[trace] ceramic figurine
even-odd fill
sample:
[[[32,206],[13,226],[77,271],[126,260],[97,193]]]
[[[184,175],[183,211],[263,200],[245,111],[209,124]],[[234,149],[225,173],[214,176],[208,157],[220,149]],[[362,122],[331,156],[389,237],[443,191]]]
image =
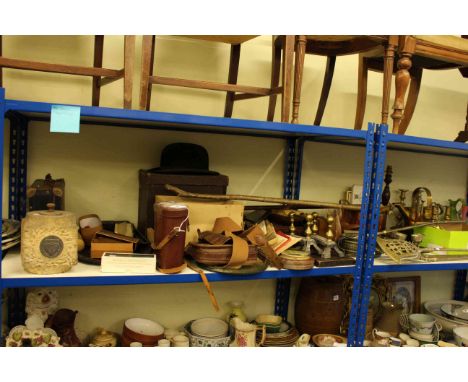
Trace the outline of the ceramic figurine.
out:
[[[41,288],[30,292],[27,295],[25,312],[27,313],[28,317],[34,314],[40,317],[45,323],[49,316],[55,313],[58,308],[58,294],[56,290],[49,289],[45,288]]]
[[[69,347],[76,347],[81,346],[81,342],[77,336],[75,331],[74,324],[76,316],[79,311],[73,311],[69,309],[59,309],[51,318],[48,323],[52,329],[56,331],[58,335],[61,339],[60,343],[64,346]]]

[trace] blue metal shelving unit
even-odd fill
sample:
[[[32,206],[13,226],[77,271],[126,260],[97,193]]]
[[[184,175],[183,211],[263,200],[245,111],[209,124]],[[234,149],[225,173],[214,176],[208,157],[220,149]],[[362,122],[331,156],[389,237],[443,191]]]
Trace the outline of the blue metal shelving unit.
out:
[[[161,130],[254,136],[286,140],[284,191],[285,198],[299,198],[300,192],[302,158],[305,141],[310,141],[359,146],[365,150],[363,207],[361,211],[361,225],[356,266],[328,268],[316,268],[306,271],[274,270],[255,275],[239,276],[208,273],[208,279],[212,281],[223,281],[265,279],[277,279],[275,312],[287,318],[291,278],[315,276],[349,274],[354,276],[353,304],[348,338],[349,346],[361,346],[363,341],[370,282],[373,273],[407,270],[467,269],[466,264],[439,264],[372,266],[383,176],[386,149],[421,152],[429,152],[434,154],[468,157],[468,145],[456,143],[404,136],[396,136],[386,133],[386,126],[370,126],[367,132],[347,129],[212,117],[96,107],[81,106],[81,124],[115,126]],[[52,104],[48,103],[10,100],[4,98],[4,90],[0,88],[0,112],[10,120],[10,172],[9,216],[18,219],[25,215],[25,193],[27,162],[27,134],[29,121],[49,121]],[[0,292],[8,288],[21,288],[37,286],[71,286],[182,283],[200,282],[199,274],[128,276],[73,275],[73,269],[69,275],[34,277],[19,274],[12,277],[2,273],[0,280]],[[1,118],[0,135],[3,141],[4,118]]]

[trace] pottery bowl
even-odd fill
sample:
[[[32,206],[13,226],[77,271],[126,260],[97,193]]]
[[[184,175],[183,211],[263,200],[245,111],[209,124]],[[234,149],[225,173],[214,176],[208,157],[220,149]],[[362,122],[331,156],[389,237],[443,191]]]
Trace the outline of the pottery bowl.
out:
[[[454,337],[458,346],[467,347],[468,347],[468,327],[457,327],[453,329],[453,331]]]
[[[228,324],[224,321],[220,319],[216,318],[203,318],[192,321],[190,326],[191,332],[195,335],[200,337],[213,338],[224,337],[228,334],[229,328]]]
[[[255,322],[259,325],[265,325],[267,334],[268,333],[276,333],[280,331],[281,324],[282,322],[282,318],[281,316],[273,315],[261,314],[263,315],[258,315],[255,320]]]
[[[188,322],[184,328],[185,332],[189,339],[191,347],[229,347],[231,340],[230,336],[226,334],[224,337],[219,337],[211,338],[199,336],[194,334],[191,330],[191,328],[193,321]]]
[[[143,346],[156,346],[159,340],[164,338],[164,327],[157,323],[153,321],[147,319],[141,318],[132,318],[125,321],[122,334],[122,346],[129,346],[131,342],[139,342],[143,344]]]

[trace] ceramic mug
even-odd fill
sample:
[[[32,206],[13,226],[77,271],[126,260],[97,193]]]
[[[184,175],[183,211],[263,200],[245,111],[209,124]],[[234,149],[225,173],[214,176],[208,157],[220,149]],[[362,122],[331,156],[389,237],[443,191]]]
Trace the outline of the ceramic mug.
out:
[[[437,331],[441,331],[442,327],[440,323],[436,322],[436,320],[433,316],[426,314],[409,314],[409,320],[411,331],[421,334],[426,334],[428,335],[433,333],[434,326],[436,325]]]
[[[171,341],[173,346],[176,347],[189,347],[189,339],[187,336],[183,335],[177,335],[173,337],[172,337]]]
[[[167,339],[162,339],[158,341],[158,347],[170,347],[170,343],[171,344],[169,340]]]
[[[181,334],[178,329],[169,328],[164,330],[164,335],[167,340],[171,340],[174,336]]]

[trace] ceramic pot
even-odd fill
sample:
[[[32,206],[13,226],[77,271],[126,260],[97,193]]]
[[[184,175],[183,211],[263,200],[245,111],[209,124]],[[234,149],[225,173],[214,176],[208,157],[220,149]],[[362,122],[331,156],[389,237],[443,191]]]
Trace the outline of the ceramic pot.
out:
[[[116,347],[117,345],[117,337],[114,333],[110,332],[107,331],[103,329],[99,329],[97,334],[94,336],[89,345],[91,347]]]

